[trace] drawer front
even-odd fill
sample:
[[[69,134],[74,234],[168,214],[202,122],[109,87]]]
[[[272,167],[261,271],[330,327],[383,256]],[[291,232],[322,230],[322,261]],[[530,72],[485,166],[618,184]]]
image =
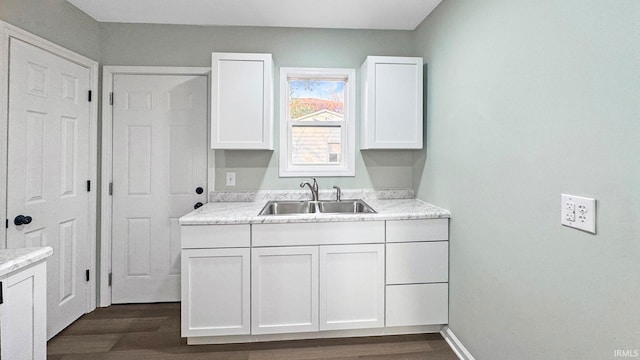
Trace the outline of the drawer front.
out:
[[[364,221],[360,222],[340,222],[306,223],[264,224],[253,224],[252,244],[254,247],[267,246],[292,246],[315,245],[353,244],[374,243],[384,243],[384,221]]]
[[[401,326],[448,324],[448,284],[444,284],[391,285],[386,287],[386,327]]]
[[[425,283],[448,282],[448,241],[441,241],[439,242],[394,243],[386,245],[386,255],[387,259],[386,272],[386,284],[404,284]]]
[[[427,241],[444,241],[448,240],[448,219],[426,219],[424,220],[407,220],[387,221],[386,228],[386,242],[404,242]]]
[[[199,225],[191,226],[187,225],[181,226],[181,249],[196,248],[228,248],[249,247],[251,236],[249,223],[240,225]]]

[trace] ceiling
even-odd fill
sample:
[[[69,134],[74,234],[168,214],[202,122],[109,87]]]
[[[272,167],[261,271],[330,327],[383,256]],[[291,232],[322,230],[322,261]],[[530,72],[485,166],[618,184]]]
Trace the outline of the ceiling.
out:
[[[106,22],[207,25],[232,26],[261,26],[284,27],[407,30],[414,30],[424,19],[443,0],[66,0],[98,21]]]

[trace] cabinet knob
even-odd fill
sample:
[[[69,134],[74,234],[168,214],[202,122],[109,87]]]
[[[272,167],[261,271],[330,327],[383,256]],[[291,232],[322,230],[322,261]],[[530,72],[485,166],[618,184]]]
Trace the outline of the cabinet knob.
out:
[[[196,190],[195,190],[197,194],[202,194],[204,190],[203,189],[202,187],[197,187]]]
[[[203,203],[202,202],[198,202],[194,205],[194,209],[197,209],[203,206]]]

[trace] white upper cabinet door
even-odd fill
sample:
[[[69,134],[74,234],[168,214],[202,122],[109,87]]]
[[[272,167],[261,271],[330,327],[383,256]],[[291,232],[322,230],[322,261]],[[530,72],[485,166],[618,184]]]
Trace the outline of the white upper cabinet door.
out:
[[[254,149],[273,150],[273,63],[272,54],[218,53],[212,53],[212,80],[211,143],[212,149]]]
[[[369,328],[383,327],[385,310],[384,304],[385,292],[384,280],[385,266],[384,244],[374,244],[370,245],[352,245],[320,246],[320,302],[319,306],[320,320],[320,330],[335,330]]]
[[[362,65],[361,70],[362,91],[361,130],[361,149],[419,149],[423,147],[423,59],[419,57],[391,57],[369,56]]]

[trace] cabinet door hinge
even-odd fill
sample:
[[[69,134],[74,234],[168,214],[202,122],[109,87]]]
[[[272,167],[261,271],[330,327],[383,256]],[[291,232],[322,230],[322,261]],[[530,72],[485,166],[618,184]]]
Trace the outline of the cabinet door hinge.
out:
[[[114,96],[112,91],[109,96],[109,101],[110,105],[113,105],[114,103]]]
[[[85,272],[85,279],[87,282],[90,281],[90,271],[88,268]]]
[[[92,100],[92,92],[90,89],[88,92],[88,101],[91,102]]]
[[[109,183],[109,195],[113,195],[113,183],[111,183],[113,182]]]
[[[86,182],[86,188],[87,192],[90,192],[91,190],[91,182],[92,181],[88,180]]]
[[[112,273],[109,273],[108,276],[108,286],[112,286]]]
[[[10,220],[6,219],[6,225],[5,225],[8,230],[9,227],[9,221]]]
[[[3,304],[3,284],[0,280],[0,304]]]

